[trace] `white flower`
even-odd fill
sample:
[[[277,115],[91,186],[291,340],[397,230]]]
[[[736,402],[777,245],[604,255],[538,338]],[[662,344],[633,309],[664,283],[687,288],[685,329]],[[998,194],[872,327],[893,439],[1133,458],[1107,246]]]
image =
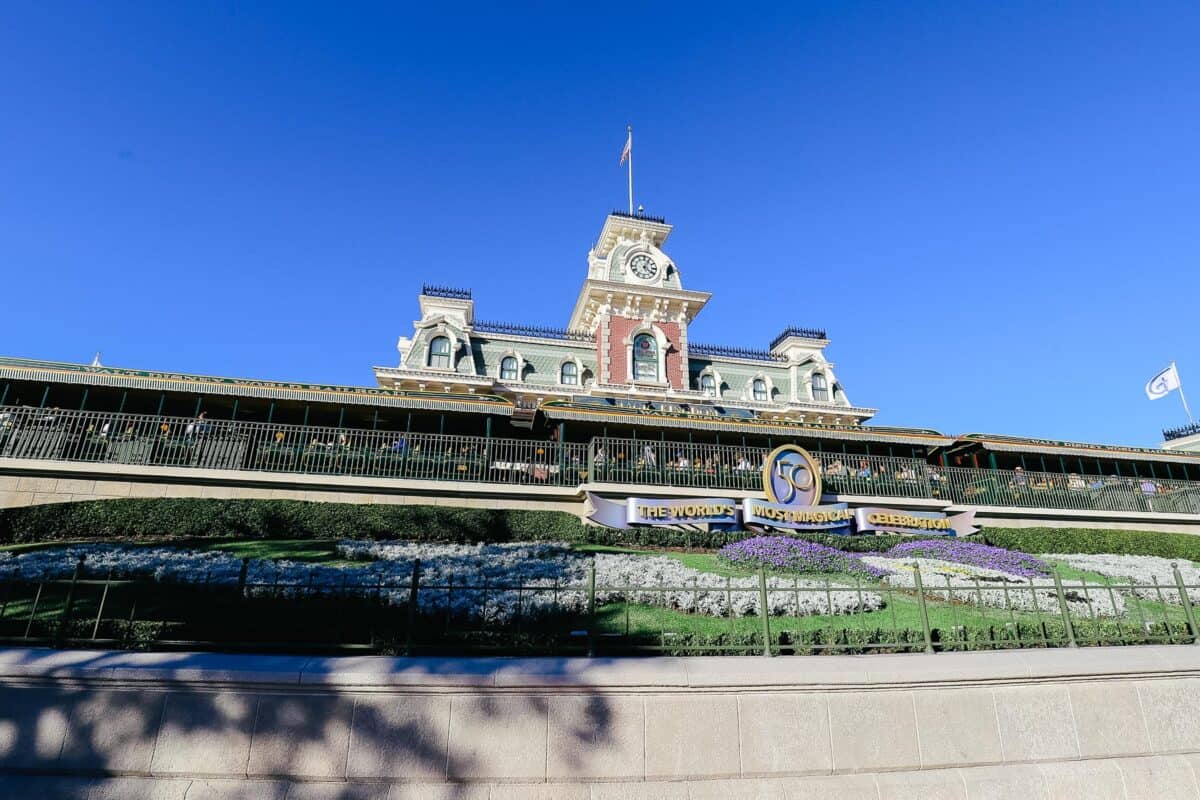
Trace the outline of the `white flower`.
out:
[[[361,562],[348,566],[312,565],[283,560],[252,560],[247,564],[246,590],[249,595],[290,597],[328,592],[378,598],[387,605],[408,603],[414,564],[420,559],[418,605],[422,611],[479,618],[500,624],[524,616],[559,611],[586,611],[588,567],[596,564],[597,605],[624,600],[713,616],[759,614],[760,596],[757,578],[727,578],[687,567],[671,557],[620,554],[584,555],[558,543],[460,544],[343,541],[336,546],[341,558]],[[243,560],[227,553],[160,547],[134,547],[114,545],[87,545],[48,549],[0,560],[0,577],[68,578],[82,554],[88,576],[153,577],[156,581],[237,586]],[[880,594],[840,584],[772,577],[768,582],[767,611],[773,615],[841,614],[880,609],[884,605]]]
[[[935,559],[915,558],[896,559],[867,555],[862,560],[871,565],[895,571],[883,580],[890,585],[915,590],[914,566],[920,570],[924,594],[928,597],[1018,611],[1061,613],[1055,584],[1049,579],[1030,579],[992,569]],[[1110,617],[1124,615],[1126,602],[1120,593],[1107,591],[1102,587],[1062,580],[1064,595],[1071,613],[1082,617],[1095,616]]]
[[[1076,569],[1098,573],[1104,576],[1125,581],[1127,585],[1115,584],[1114,588],[1123,593],[1128,593],[1145,600],[1181,604],[1175,580],[1173,569],[1178,568],[1190,599],[1194,602],[1200,602],[1200,571],[1195,563],[1183,560],[1172,560],[1159,557],[1103,554],[1046,554],[1039,557],[1046,560],[1062,561]]]

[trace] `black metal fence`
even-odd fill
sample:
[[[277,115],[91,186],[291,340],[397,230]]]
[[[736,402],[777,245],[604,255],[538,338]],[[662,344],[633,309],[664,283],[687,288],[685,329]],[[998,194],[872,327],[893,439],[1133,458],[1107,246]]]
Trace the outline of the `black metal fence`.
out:
[[[247,560],[237,583],[176,583],[89,577],[81,559],[70,579],[0,582],[0,641],[9,644],[155,649],[227,649],[466,655],[477,653],[568,655],[631,654],[756,654],[772,656],[831,653],[926,652],[1156,643],[1199,644],[1194,594],[1200,598],[1200,586],[1186,585],[1177,568],[1170,582],[1062,580],[1056,576],[1020,584],[924,579],[914,564],[911,586],[780,579],[760,571],[750,580],[729,578],[705,585],[611,585],[598,580],[594,565],[580,583],[426,582],[416,561],[408,581],[326,584],[247,580]],[[679,605],[709,605],[718,615],[678,612]]]

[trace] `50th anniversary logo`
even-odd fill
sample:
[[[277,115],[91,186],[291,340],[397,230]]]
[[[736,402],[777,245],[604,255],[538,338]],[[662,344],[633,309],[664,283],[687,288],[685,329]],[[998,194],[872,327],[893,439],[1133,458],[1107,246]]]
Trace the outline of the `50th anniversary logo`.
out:
[[[818,464],[806,450],[794,445],[784,445],[771,452],[765,461],[762,476],[765,499],[750,498],[741,503],[731,498],[664,499],[629,497],[622,501],[603,498],[589,492],[587,497],[591,510],[587,518],[607,527],[624,528],[640,525],[665,526],[687,526],[704,525],[721,528],[782,529],[843,534],[877,532],[887,533],[966,536],[977,531],[972,510],[952,516],[939,512],[905,511],[876,507],[850,509],[846,503],[820,505],[822,490],[821,472]]]

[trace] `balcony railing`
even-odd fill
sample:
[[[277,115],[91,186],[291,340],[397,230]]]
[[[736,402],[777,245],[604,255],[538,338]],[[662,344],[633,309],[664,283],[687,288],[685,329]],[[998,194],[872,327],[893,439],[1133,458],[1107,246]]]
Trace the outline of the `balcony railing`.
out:
[[[1137,478],[935,466],[920,459],[813,452],[822,470],[823,487],[827,494],[936,499],[959,504],[1082,510],[1155,512],[1200,514],[1200,482],[1145,477]],[[626,439],[595,438],[590,445],[590,473],[594,481],[640,485],[701,487],[717,490],[759,490],[766,449]]]
[[[362,475],[389,478],[574,486],[586,481],[586,445],[484,437],[363,430],[46,409],[4,407],[0,409],[0,457],[293,473]]]
[[[597,437],[592,440],[590,451],[590,473],[596,482],[692,487],[716,489],[761,491],[763,463],[770,450],[762,448]],[[935,497],[928,479],[928,465],[920,459],[877,456],[843,456],[839,454],[813,453],[822,466],[824,484],[829,492],[841,494],[864,494],[894,497]]]
[[[7,458],[292,473],[356,475],[384,478],[564,486],[601,483],[654,487],[689,487],[720,491],[759,492],[766,448],[597,437],[588,444],[384,431],[7,406],[0,407],[0,458]],[[827,494],[889,498],[927,498],[968,505],[1109,511],[1200,514],[1200,482],[1146,477],[1138,478],[932,466],[921,459],[816,452]]]

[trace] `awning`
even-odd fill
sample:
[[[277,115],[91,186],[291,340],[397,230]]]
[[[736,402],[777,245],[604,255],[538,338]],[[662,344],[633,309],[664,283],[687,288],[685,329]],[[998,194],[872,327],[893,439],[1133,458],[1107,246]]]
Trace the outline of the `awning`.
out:
[[[1109,459],[1133,461],[1166,461],[1193,464],[1200,464],[1200,453],[1144,448],[1134,448],[1067,442],[1054,442],[1043,440],[1024,440],[1013,438],[976,438],[972,436],[960,439],[955,443],[954,452],[966,449],[973,444],[987,451],[1004,452],[1105,460]]]
[[[691,417],[653,413],[640,413],[624,410],[589,409],[543,405],[541,411],[547,418],[560,420],[632,425],[675,429],[837,440],[870,443],[901,444],[934,448],[954,443],[953,438],[922,432],[905,433],[893,430],[877,431],[869,427],[847,428],[832,428],[794,423],[775,422],[761,418],[736,420],[697,416]]]
[[[511,402],[497,396],[426,392],[408,392],[384,388],[319,385],[201,376],[42,362],[13,363],[13,359],[5,359],[8,363],[0,362],[0,378],[56,383],[243,397],[393,408],[492,414],[511,416],[515,407]]]

